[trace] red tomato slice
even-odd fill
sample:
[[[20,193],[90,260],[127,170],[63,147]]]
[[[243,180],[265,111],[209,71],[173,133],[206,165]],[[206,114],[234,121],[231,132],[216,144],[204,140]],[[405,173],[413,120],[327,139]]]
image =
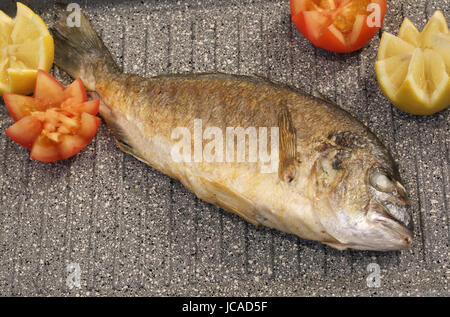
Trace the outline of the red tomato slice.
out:
[[[62,158],[59,152],[58,146],[53,142],[44,136],[39,136],[32,146],[30,157],[33,159],[44,162],[53,162],[61,159]]]
[[[377,33],[383,22],[386,10],[386,0],[291,0],[291,11],[292,19],[298,30],[309,40],[316,46],[331,51],[341,53],[346,53],[355,51],[361,48]]]
[[[60,137],[60,141],[56,143],[44,137],[39,137],[33,146],[31,153],[31,157],[34,159],[47,162],[52,162],[54,161],[68,158],[76,154],[89,144],[96,133],[100,124],[100,118],[91,115],[87,113],[82,113],[80,123],[80,127],[77,134],[65,134]]]
[[[57,90],[57,94],[54,94],[52,88],[48,86],[54,85],[53,80],[48,79],[48,74],[37,82],[39,90],[38,95],[33,97],[25,96],[14,94],[4,94],[4,100],[7,108],[14,121],[17,121],[29,114],[33,111],[44,110],[57,104],[57,100],[62,98],[61,107],[71,107],[80,113],[85,111],[95,115],[98,113],[98,108],[96,111],[96,104],[99,104],[99,100],[92,100],[87,105],[82,105],[87,102],[87,95],[83,84],[80,78],[79,78],[66,88],[63,87],[63,95],[60,95],[60,90],[59,83],[55,86]],[[48,90],[50,98],[39,97],[43,94],[44,87]],[[35,100],[38,100],[37,107],[36,106]],[[44,79],[44,83],[42,83],[42,79]],[[57,96],[52,100],[55,95]]]
[[[77,135],[64,135],[58,151],[61,157],[61,159],[64,159],[73,156],[75,152],[76,153],[80,152],[89,142],[90,140],[88,142],[83,138]]]
[[[60,83],[48,73],[42,70],[38,70],[35,89],[34,93],[34,97],[36,100],[36,104],[40,110],[45,110],[52,107],[59,107],[65,98],[64,93],[64,86]]]
[[[84,112],[73,117],[63,111],[51,113],[47,110],[43,126],[44,130],[38,136],[31,148],[31,157],[39,161],[50,162],[68,158],[76,154],[89,144],[92,139],[95,135],[101,122],[99,118],[88,113]],[[55,121],[54,116],[58,117]],[[34,118],[30,116],[26,118]]]
[[[41,161],[50,162],[71,157],[87,146],[98,130],[100,120],[96,115],[99,110],[100,103],[98,99],[87,101],[86,91],[80,78],[76,80],[66,88],[50,75],[42,71],[38,71],[36,86],[34,97],[30,97],[12,94],[4,94],[5,103],[9,112],[16,123],[6,130],[7,135],[14,141],[31,150],[31,158]]]
[[[80,136],[89,141],[94,137],[98,128],[100,124],[100,118],[84,112],[81,116],[81,127],[78,132]]]
[[[14,94],[4,94],[4,100],[8,111],[12,118],[15,122],[29,115],[33,111],[35,110],[35,99],[31,97]]]
[[[31,116],[27,116],[17,122],[6,130],[6,134],[14,141],[19,144],[29,149],[30,149],[35,141],[39,136],[43,128],[41,121]],[[26,133],[23,132],[26,131]]]
[[[77,78],[74,82],[65,88],[64,93],[64,102],[61,104],[61,108],[62,107],[73,105],[77,105],[87,101],[87,97],[84,85],[81,79]]]
[[[94,100],[88,101],[83,103],[71,106],[67,106],[63,108],[69,112],[74,113],[81,113],[85,112],[95,116],[98,112],[99,110],[100,102],[99,98]]]

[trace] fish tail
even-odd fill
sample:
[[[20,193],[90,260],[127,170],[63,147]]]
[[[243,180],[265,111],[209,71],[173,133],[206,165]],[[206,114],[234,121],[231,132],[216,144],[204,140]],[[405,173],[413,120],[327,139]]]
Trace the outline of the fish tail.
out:
[[[60,10],[60,17],[51,30],[54,36],[55,46],[55,57],[54,61],[57,66],[65,71],[74,78],[80,77],[89,90],[95,90],[95,83],[99,76],[105,73],[114,73],[120,71],[112,56],[93,28],[91,24],[84,14],[81,12],[78,26],[70,20],[69,11],[65,10]]]

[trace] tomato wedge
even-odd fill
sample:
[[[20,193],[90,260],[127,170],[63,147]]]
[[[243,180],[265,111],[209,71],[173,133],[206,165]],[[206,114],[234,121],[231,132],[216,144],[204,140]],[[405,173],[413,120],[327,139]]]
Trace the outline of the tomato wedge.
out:
[[[99,110],[100,101],[97,99],[88,101],[84,85],[79,77],[73,83],[65,87],[49,74],[40,70],[37,76],[35,91],[33,97],[5,93],[4,98],[7,109],[15,123],[6,130],[6,134],[15,142],[31,150],[31,158],[41,161],[50,162],[68,158],[76,154],[87,146],[98,130],[100,119],[96,116]]]
[[[9,113],[14,121],[18,121],[23,118],[29,115],[34,108],[35,110],[35,99],[31,97],[14,94],[5,94],[4,97],[5,104]]]
[[[292,19],[298,30],[310,41],[316,46],[332,52],[345,53],[356,51],[365,46],[381,27],[383,22],[386,10],[386,0],[291,0],[290,2]]]
[[[65,98],[64,93],[64,86],[49,74],[39,69],[37,76],[35,89],[34,94],[34,98],[36,101],[36,106],[41,110],[45,110],[52,107],[59,107]]]
[[[95,116],[99,111],[100,101],[99,99],[89,101],[85,102],[75,105],[69,105],[64,106],[64,109],[69,112],[74,113],[81,113],[85,112]]]
[[[20,120],[12,126],[6,130],[6,134],[14,141],[19,144],[29,149],[31,149],[35,141],[41,133],[43,128],[41,121],[31,116],[27,116]],[[26,133],[22,132],[26,131]]]
[[[84,85],[81,79],[77,78],[74,82],[64,89],[64,102],[60,105],[63,107],[73,105],[77,105],[86,101],[87,101],[87,97]]]

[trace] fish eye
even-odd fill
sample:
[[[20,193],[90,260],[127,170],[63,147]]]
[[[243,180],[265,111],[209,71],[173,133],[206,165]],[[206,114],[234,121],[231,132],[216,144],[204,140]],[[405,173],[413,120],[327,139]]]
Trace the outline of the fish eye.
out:
[[[391,193],[395,190],[395,186],[390,176],[382,169],[378,167],[376,167],[371,170],[369,177],[369,181],[371,186],[372,186],[379,191],[387,193]]]

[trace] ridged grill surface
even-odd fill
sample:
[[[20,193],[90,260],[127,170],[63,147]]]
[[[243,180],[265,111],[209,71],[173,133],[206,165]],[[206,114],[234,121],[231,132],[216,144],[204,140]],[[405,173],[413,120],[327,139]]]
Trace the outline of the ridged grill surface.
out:
[[[104,122],[92,143],[76,157],[53,164],[46,164],[30,160],[28,151],[9,140],[4,131],[12,122],[2,102],[0,113],[0,295],[264,295],[279,296],[304,295],[448,295],[449,231],[449,109],[431,117],[418,117],[405,114],[392,107],[378,87],[374,67],[379,40],[378,35],[360,52],[344,55],[333,54],[315,48],[297,32],[290,20],[289,1],[211,1],[78,1],[122,68],[127,72],[150,76],[164,73],[221,72],[262,76],[312,92],[316,89],[361,119],[391,149],[412,202],[415,237],[412,247],[403,251],[390,253],[350,251],[340,252],[325,246],[266,228],[256,228],[238,217],[199,200],[179,183],[119,151]],[[408,17],[421,29],[435,9],[440,9],[450,21],[450,2],[446,0],[388,0],[388,11],[383,30],[397,33],[404,16]],[[41,14],[49,25],[54,19],[54,3],[37,1],[22,1]],[[381,269],[381,288],[369,288],[366,284],[368,263],[377,263]],[[66,284],[69,263],[79,263],[81,270],[81,287],[69,289]],[[0,8],[14,15],[15,2],[7,0],[0,3]],[[56,76],[68,83],[69,79],[62,71],[54,70]]]

